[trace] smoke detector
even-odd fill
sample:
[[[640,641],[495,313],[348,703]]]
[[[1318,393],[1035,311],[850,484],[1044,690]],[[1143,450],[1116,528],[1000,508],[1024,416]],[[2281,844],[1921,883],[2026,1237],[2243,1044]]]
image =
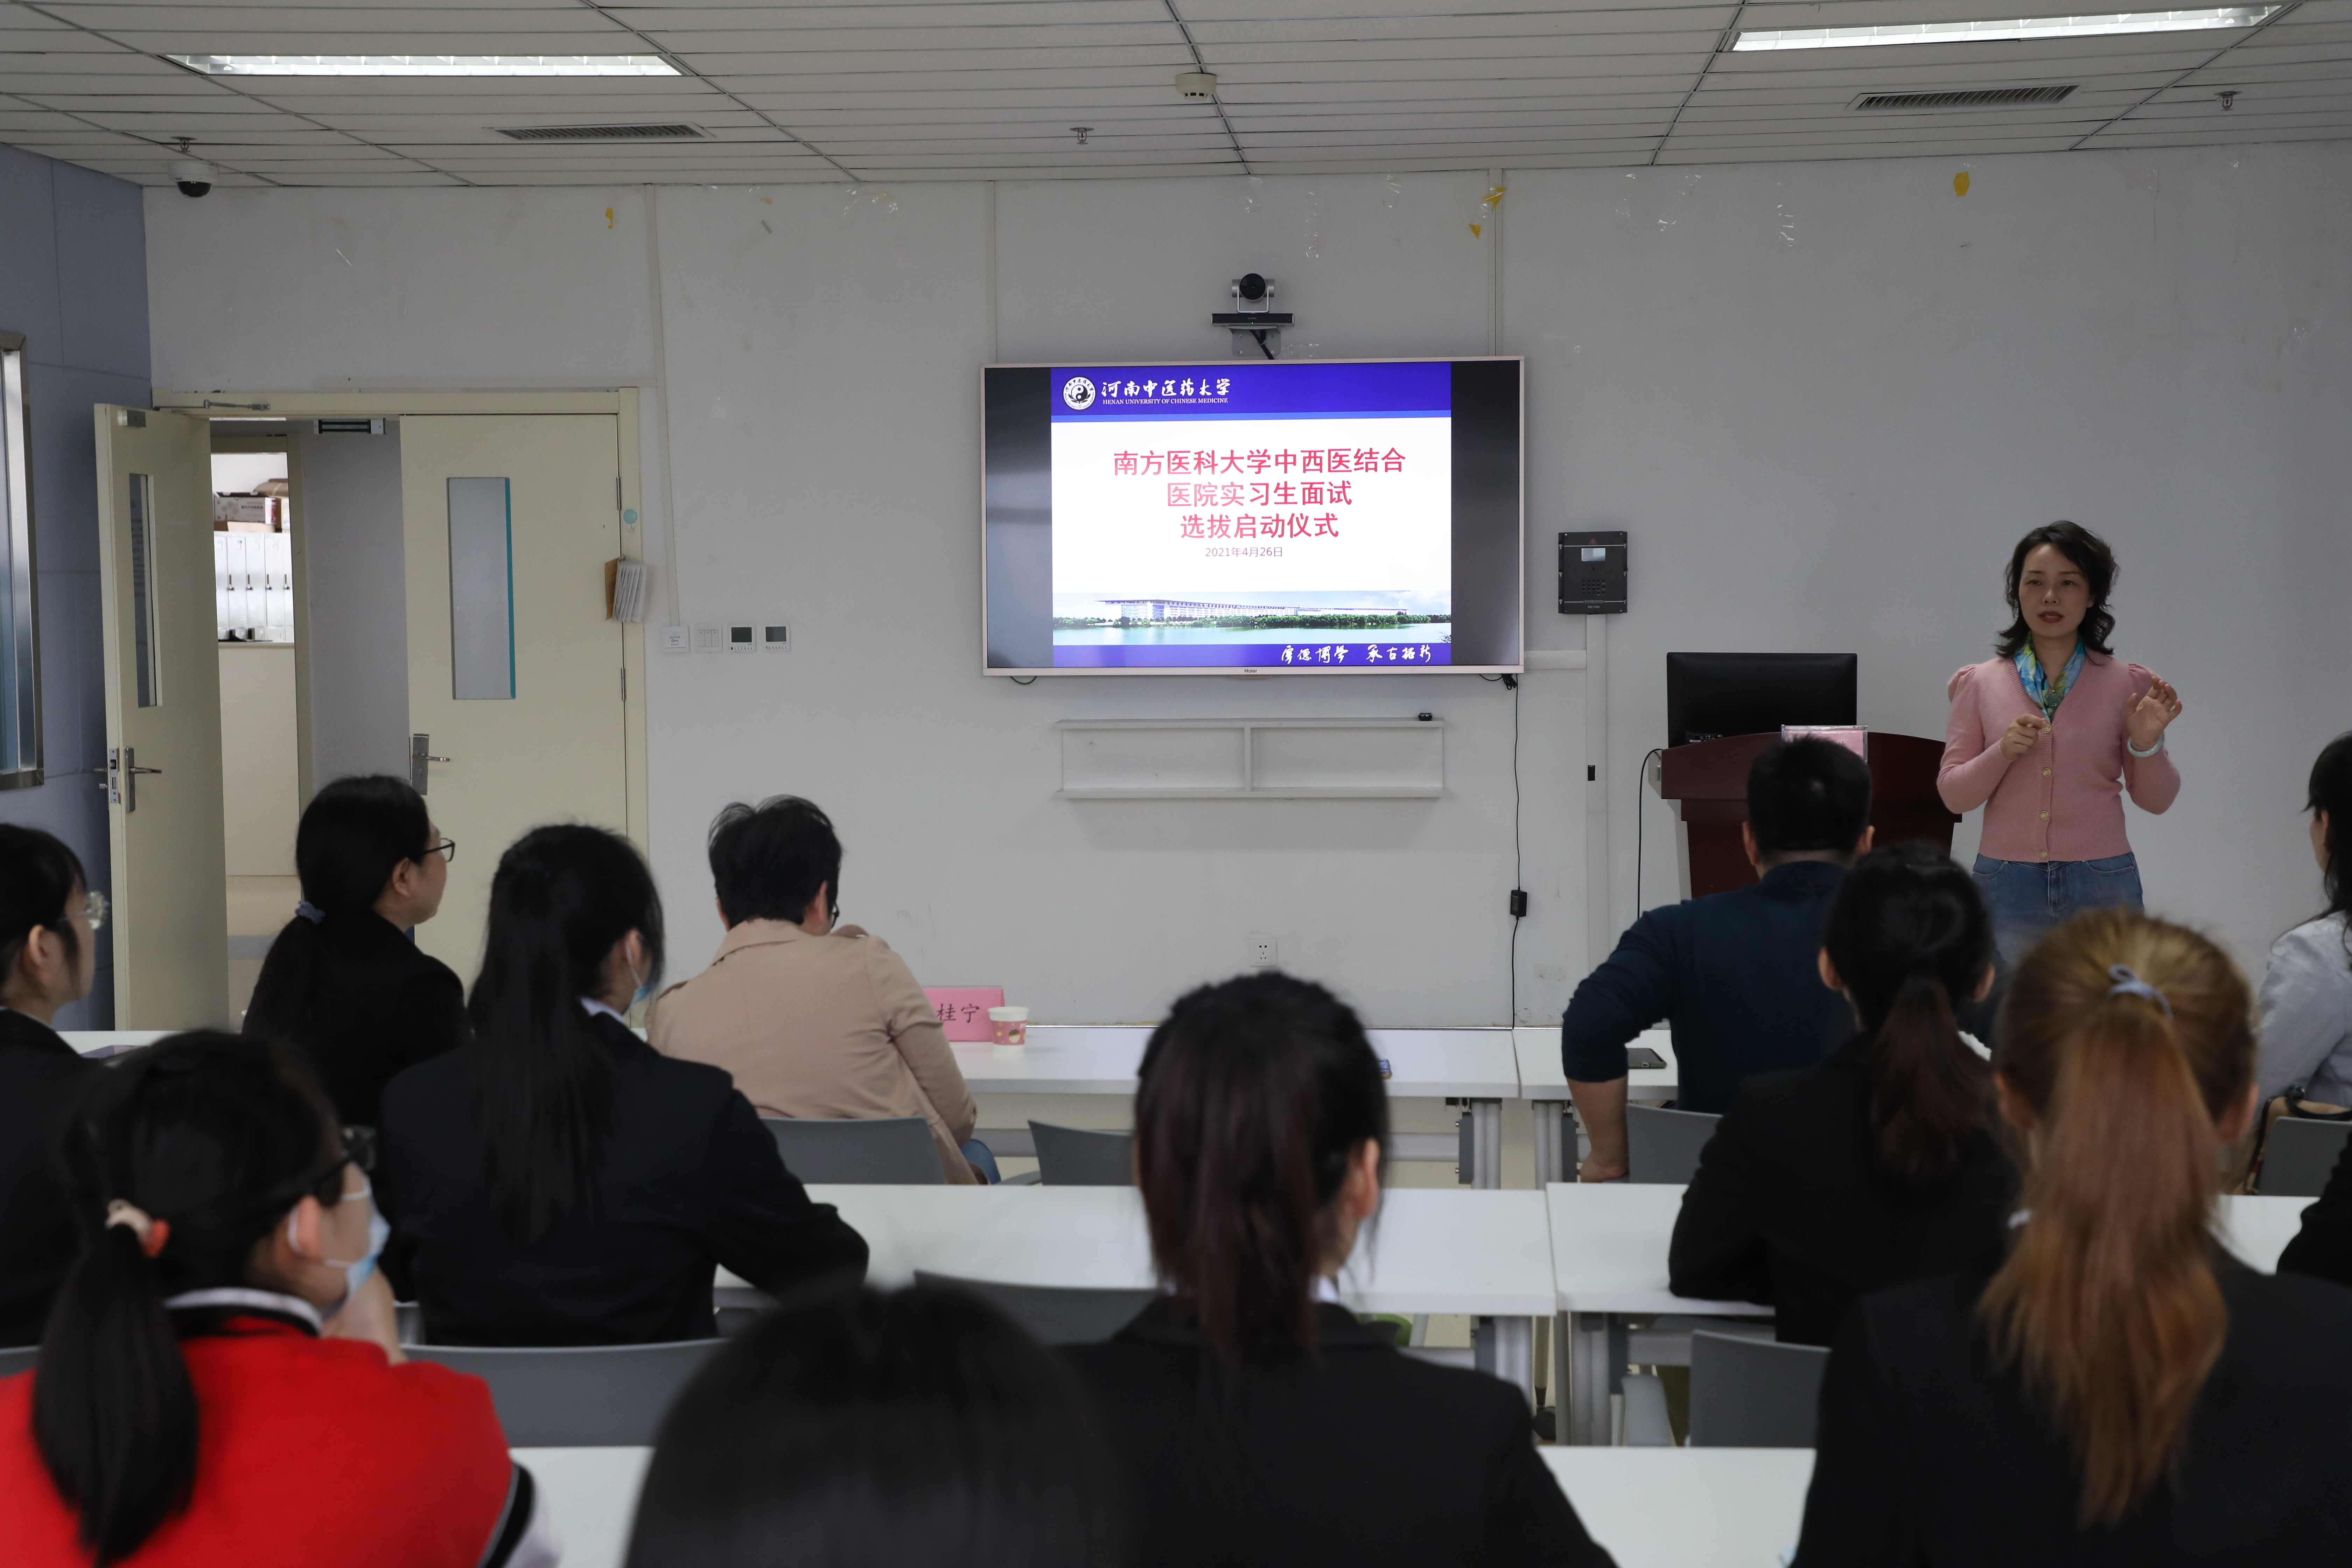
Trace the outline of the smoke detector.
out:
[[[1202,71],[1179,72],[1175,78],[1175,85],[1181,98],[1186,101],[1198,102],[1213,101],[1215,97],[1218,79],[1214,74]]]

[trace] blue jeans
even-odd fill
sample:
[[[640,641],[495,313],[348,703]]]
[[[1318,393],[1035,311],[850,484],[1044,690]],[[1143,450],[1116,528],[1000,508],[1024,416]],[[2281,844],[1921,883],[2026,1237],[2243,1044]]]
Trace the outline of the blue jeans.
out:
[[[2142,889],[2135,856],[2126,855],[2083,861],[2015,862],[1978,857],[1972,868],[1976,882],[1990,909],[2003,970],[2013,968],[2047,931],[2090,909],[2117,906],[2142,908]]]
[[[965,1142],[961,1147],[961,1152],[968,1163],[979,1167],[989,1184],[996,1184],[1002,1180],[996,1160],[992,1151],[985,1143],[975,1139]]]

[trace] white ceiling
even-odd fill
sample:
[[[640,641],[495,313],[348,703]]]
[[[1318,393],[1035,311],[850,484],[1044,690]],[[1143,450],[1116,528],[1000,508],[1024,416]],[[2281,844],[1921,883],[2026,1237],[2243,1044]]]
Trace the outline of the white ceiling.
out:
[[[220,168],[219,184],[404,185],[854,181],[1572,166],[2043,151],[2337,138],[2352,135],[2352,0],[2304,0],[2256,29],[2063,40],[1732,54],[1717,51],[1730,28],[1856,25],[2058,13],[2051,0],[1596,0],[1580,5],[1496,0],[271,0],[235,5],[118,0],[0,0],[0,141],[147,184],[163,184],[179,136]],[[159,58],[204,53],[638,53],[665,52],[688,74],[669,79],[207,79]],[[1858,93],[2078,82],[2058,105],[1919,114],[1852,111]],[[496,134],[499,126],[689,121],[712,140],[646,144],[520,144]],[[1172,78],[1195,68],[1219,75],[1218,103],[1181,102]]]

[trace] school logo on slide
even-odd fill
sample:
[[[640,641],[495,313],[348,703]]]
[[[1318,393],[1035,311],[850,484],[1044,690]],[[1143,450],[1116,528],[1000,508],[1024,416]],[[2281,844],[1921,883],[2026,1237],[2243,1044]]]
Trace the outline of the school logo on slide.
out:
[[[1074,411],[1084,411],[1093,405],[1097,397],[1097,386],[1091,380],[1084,377],[1071,377],[1065,384],[1062,393],[1064,403]]]

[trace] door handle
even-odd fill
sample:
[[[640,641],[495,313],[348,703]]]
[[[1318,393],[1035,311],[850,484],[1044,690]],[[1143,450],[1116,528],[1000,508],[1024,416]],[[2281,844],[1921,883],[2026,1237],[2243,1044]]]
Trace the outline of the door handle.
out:
[[[136,777],[142,774],[161,775],[163,770],[135,765],[135,748],[124,747],[109,749],[106,769],[110,805],[121,805],[127,813],[136,809]]]
[[[431,737],[425,733],[412,733],[410,740],[409,768],[411,784],[420,795],[429,793],[429,763],[452,763],[454,758],[432,754],[429,750]]]

